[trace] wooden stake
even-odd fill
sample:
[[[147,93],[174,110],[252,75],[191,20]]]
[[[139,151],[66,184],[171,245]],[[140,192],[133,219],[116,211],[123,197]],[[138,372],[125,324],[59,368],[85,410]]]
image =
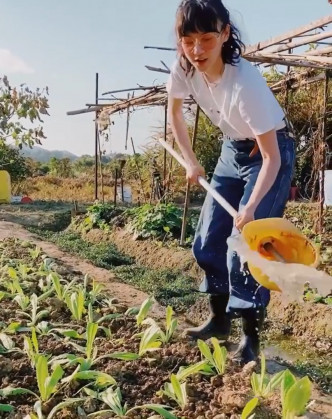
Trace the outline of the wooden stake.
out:
[[[127,109],[127,115],[126,128],[125,145],[125,150],[127,150],[128,135],[129,131],[129,127],[130,111],[130,106],[128,106]],[[130,93],[128,93],[127,97],[127,101],[129,101],[130,97]]]
[[[164,149],[163,164],[163,170],[164,196],[166,191],[167,190],[165,190],[167,178],[167,151],[168,150]],[[165,104],[164,115],[164,140],[167,141],[167,117],[168,107],[167,100]]]
[[[98,113],[96,110],[95,117],[95,178],[94,195],[94,199],[98,201],[98,133],[98,126],[97,121],[98,117]],[[99,83],[99,75],[100,74],[96,73],[95,86],[95,97],[96,103],[98,103],[98,99],[99,93],[98,95]]]
[[[115,175],[114,188],[114,206],[116,206],[117,200],[117,186],[118,174],[118,170],[116,167],[115,171]]]
[[[185,241],[187,222],[188,209],[190,200],[190,185],[189,180],[187,183],[186,190],[184,207],[182,221],[180,244],[182,246],[184,245]],[[193,151],[195,150],[195,146],[198,128],[199,117],[200,109],[198,105],[197,106],[194,128],[193,132],[192,141],[192,147]]]
[[[319,173],[320,171],[319,186],[319,216],[318,225],[320,235],[323,231],[324,225],[324,219],[323,215],[324,211],[325,193],[324,194],[325,182],[325,167],[326,151],[326,147],[325,140],[326,142],[327,124],[327,109],[329,98],[329,72],[327,71],[325,72],[324,99],[323,112],[322,130],[322,134],[320,152],[321,156],[320,163],[320,168]]]

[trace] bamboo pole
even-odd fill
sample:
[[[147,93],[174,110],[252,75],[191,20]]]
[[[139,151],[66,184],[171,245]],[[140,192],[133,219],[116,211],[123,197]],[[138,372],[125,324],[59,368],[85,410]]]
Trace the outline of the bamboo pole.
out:
[[[324,97],[323,112],[324,112],[323,116],[322,127],[322,134],[320,152],[321,157],[320,162],[320,168],[319,173],[320,171],[319,184],[319,218],[318,223],[319,233],[323,233],[324,223],[324,216],[323,218],[325,195],[324,191],[325,185],[325,170],[326,148],[326,143],[325,145],[327,130],[327,109],[329,98],[329,73],[327,70],[325,73]]]
[[[297,28],[275,37],[269,39],[264,41],[259,42],[246,48],[245,54],[253,53],[273,45],[277,44],[286,40],[290,38],[294,38],[305,33],[324,26],[332,22],[332,15],[329,15],[312,22],[308,24]]]
[[[99,157],[99,167],[101,179],[101,187],[102,203],[106,202],[105,201],[104,196],[104,180],[102,168],[102,163],[101,158],[102,156],[100,142],[99,132],[98,134],[98,139]]]
[[[115,172],[114,189],[114,206],[116,206],[117,202],[117,186],[118,174],[118,170],[116,167]]]
[[[185,242],[186,231],[187,225],[187,220],[188,210],[190,199],[190,185],[189,180],[187,183],[186,190],[184,207],[182,220],[182,224],[180,241],[180,245],[183,246]],[[194,128],[192,138],[192,147],[193,151],[195,151],[195,147],[198,128],[200,109],[199,105],[197,105]]]
[[[294,60],[304,60],[311,61],[315,63],[318,63],[331,66],[332,68],[332,57],[324,56],[320,57],[316,56],[308,56],[304,54],[291,54],[291,57],[289,57],[289,54],[269,53],[270,52],[258,52],[254,54],[255,57],[274,58],[284,59],[286,63],[289,59]],[[250,59],[250,57],[247,58]]]
[[[327,31],[329,32],[320,32],[322,33],[312,35],[308,35],[304,37],[294,41],[290,41],[281,45],[277,45],[272,47],[267,50],[264,49],[262,52],[274,53],[278,53],[287,50],[296,48],[300,46],[312,44],[317,42],[318,41],[332,37],[332,31]]]
[[[98,113],[96,110],[95,117],[95,166],[94,177],[95,175],[94,184],[94,199],[98,201],[98,133],[98,126],[97,121],[98,117]],[[99,83],[99,75],[100,74],[96,73],[95,78],[95,99],[96,103],[98,103],[98,99],[99,93],[98,95]]]
[[[167,171],[167,151],[168,150],[164,149],[163,162],[163,173],[164,189],[166,185]],[[168,105],[166,100],[164,111],[164,139],[166,142],[167,138],[167,119]]]
[[[102,95],[112,94],[116,93],[127,92],[139,90],[149,90],[158,89],[159,86],[140,86],[138,87],[130,88],[115,90],[102,93]]]
[[[294,82],[308,77],[314,72],[314,69],[310,69],[299,73],[295,73],[293,72],[287,75],[286,75],[280,80],[276,82],[274,82],[274,84],[269,85],[270,89],[273,89],[281,87],[285,84],[286,81]]]
[[[247,60],[253,62],[264,63],[262,62],[287,66],[290,65],[296,67],[305,67],[321,69],[328,69],[332,67],[331,64],[326,64],[314,62],[309,60],[297,59],[289,59],[274,57],[272,53],[270,57],[262,54],[258,55],[254,54],[256,55],[251,55],[246,57]]]
[[[130,106],[128,106],[127,109],[127,113],[126,128],[125,145],[125,150],[127,150],[128,137],[129,129],[130,110]],[[127,97],[127,101],[129,101],[130,97],[130,93],[128,93]]]
[[[320,74],[318,75],[313,77],[305,80],[300,80],[294,81],[290,83],[289,88],[292,90],[314,83],[320,82],[320,81],[324,80],[325,76],[324,74]],[[276,87],[270,87],[270,88],[273,92],[274,93],[278,93],[283,90],[283,86],[281,84]]]

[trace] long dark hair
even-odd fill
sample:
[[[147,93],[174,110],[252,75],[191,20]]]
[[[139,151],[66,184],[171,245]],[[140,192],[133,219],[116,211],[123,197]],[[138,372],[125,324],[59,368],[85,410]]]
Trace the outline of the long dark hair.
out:
[[[224,63],[236,65],[245,48],[244,44],[241,40],[239,31],[230,20],[229,12],[224,5],[221,0],[182,0],[177,10],[176,17],[176,35],[178,40],[191,33],[200,32],[221,32],[228,24],[230,27],[230,34],[229,38],[223,45],[221,52],[221,56]],[[186,72],[193,74],[195,69],[185,56],[182,50],[178,49],[181,59],[181,64]]]

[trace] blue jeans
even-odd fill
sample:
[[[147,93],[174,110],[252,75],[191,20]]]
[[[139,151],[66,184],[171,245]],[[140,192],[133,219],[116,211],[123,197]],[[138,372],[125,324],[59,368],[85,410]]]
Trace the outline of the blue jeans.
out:
[[[214,294],[230,293],[227,311],[232,312],[255,307],[266,307],[270,299],[270,291],[259,285],[247,270],[241,271],[239,256],[235,252],[228,250],[227,241],[228,236],[239,233],[234,226],[232,217],[213,199],[211,195],[207,194],[200,216],[193,246],[193,254],[198,264],[204,271],[204,277],[199,291]],[[223,141],[221,154],[215,169],[211,183],[212,187],[226,199],[236,210],[240,210],[248,201],[252,192],[262,165],[262,157],[260,152],[249,158],[249,155],[254,145],[254,141],[249,139],[236,141],[227,139]],[[274,184],[259,204],[255,213],[255,219],[274,217],[282,217],[289,194],[294,169],[295,157],[295,141],[289,137],[287,130],[283,129],[276,132],[281,158],[281,166]]]

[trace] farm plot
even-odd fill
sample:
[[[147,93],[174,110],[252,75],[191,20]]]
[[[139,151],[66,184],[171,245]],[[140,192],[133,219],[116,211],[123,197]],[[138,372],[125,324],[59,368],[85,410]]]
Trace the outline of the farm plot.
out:
[[[265,361],[262,355],[261,366],[250,364],[244,367],[233,364],[225,348],[212,338],[211,343],[185,341],[179,335],[172,308],[167,306],[164,321],[156,323],[148,314],[153,301],[148,298],[139,308],[128,307],[116,300],[97,282],[83,275],[73,274],[30,242],[9,238],[1,242],[0,283],[1,316],[0,329],[0,417],[23,418],[67,418],[88,417],[149,418],[247,418],[254,413],[257,418],[292,418],[305,412],[311,395],[312,385],[307,377],[297,378],[288,370],[281,371],[270,377],[265,370]]]

